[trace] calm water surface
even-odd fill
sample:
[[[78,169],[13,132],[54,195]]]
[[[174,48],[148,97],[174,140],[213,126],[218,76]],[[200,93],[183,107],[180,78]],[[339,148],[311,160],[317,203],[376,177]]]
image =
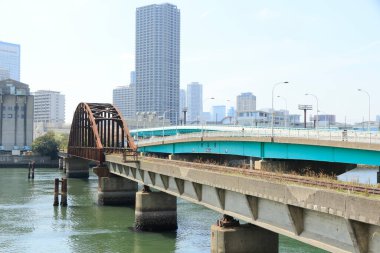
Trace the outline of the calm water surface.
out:
[[[53,196],[54,178],[63,176],[57,169],[37,169],[34,180],[27,180],[27,169],[0,169],[0,252],[4,253],[11,252],[17,253],[28,252],[119,252],[176,252],[180,253],[193,252],[210,252],[210,226],[221,216],[215,212],[179,199],[178,204],[178,231],[169,233],[133,232],[134,214],[134,209],[126,207],[109,207],[97,205],[97,179],[96,175],[91,175],[89,180],[69,179],[68,186],[68,208],[53,207]],[[312,252],[319,253],[323,251],[285,237],[280,236],[280,252],[295,253]]]

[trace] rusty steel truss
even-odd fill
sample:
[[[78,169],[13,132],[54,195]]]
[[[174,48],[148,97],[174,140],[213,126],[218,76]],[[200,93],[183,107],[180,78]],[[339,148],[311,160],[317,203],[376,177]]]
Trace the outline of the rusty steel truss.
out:
[[[68,154],[71,155],[103,163],[105,159],[105,153],[112,153],[116,152],[129,153],[135,153],[137,149],[133,139],[130,134],[126,123],[117,108],[115,108],[112,104],[102,103],[80,103],[77,107],[73,117],[70,133],[68,147]]]

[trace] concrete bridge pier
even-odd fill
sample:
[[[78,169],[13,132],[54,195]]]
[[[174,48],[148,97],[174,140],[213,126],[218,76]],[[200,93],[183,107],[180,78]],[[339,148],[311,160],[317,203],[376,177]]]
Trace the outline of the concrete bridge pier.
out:
[[[113,176],[108,177],[103,177],[99,178],[98,199],[98,203],[101,205],[134,205],[135,201],[136,193],[138,189],[138,183],[121,177]]]
[[[61,170],[63,170],[64,162],[64,158],[60,157],[58,161],[58,168]]]
[[[163,192],[151,192],[148,186],[144,186],[143,191],[136,193],[135,220],[135,229],[143,231],[168,231],[177,229],[177,204],[176,197]]]
[[[76,157],[70,157],[64,159],[66,174],[67,178],[88,178],[89,176],[89,162],[88,160]]]
[[[240,225],[238,221],[232,219],[232,217],[225,215],[223,219],[218,221],[217,224],[211,225],[211,253],[227,253],[231,252],[236,253],[252,252],[263,253],[278,253],[279,251],[278,242],[279,244],[278,234],[254,225],[248,224]]]
[[[93,168],[93,172],[98,176],[98,205],[134,205],[136,193],[138,189],[138,183],[128,179],[114,175],[109,173],[109,169],[105,166],[98,166]]]

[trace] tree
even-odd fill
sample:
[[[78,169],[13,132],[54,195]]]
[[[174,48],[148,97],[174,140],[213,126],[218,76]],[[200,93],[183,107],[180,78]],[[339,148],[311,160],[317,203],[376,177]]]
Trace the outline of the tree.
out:
[[[58,156],[58,154],[60,143],[56,138],[54,133],[52,132],[51,132],[46,133],[46,134],[35,139],[32,144],[32,148],[33,152],[37,153],[44,156],[50,156],[52,159],[56,159]]]

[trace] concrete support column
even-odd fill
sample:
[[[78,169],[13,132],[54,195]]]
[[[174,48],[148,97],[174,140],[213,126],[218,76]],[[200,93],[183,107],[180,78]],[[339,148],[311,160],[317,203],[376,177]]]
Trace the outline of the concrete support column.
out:
[[[88,178],[89,176],[89,161],[87,160],[75,157],[68,157],[70,158],[65,158],[66,172],[67,179],[68,178]]]
[[[115,176],[109,177],[99,177],[98,200],[99,205],[135,205],[135,199],[136,193],[138,189],[138,183],[124,178]]]
[[[60,157],[58,161],[58,168],[61,170],[63,170],[63,166],[64,162],[62,157]]]
[[[135,227],[137,230],[148,231],[160,231],[177,230],[177,208],[176,197],[163,192],[146,192],[137,192],[136,195],[135,218]]]
[[[230,252],[237,253],[249,252],[258,253],[278,253],[278,234],[250,224],[239,225],[241,226],[231,227],[221,227],[217,225],[211,225],[211,253],[226,253]]]

